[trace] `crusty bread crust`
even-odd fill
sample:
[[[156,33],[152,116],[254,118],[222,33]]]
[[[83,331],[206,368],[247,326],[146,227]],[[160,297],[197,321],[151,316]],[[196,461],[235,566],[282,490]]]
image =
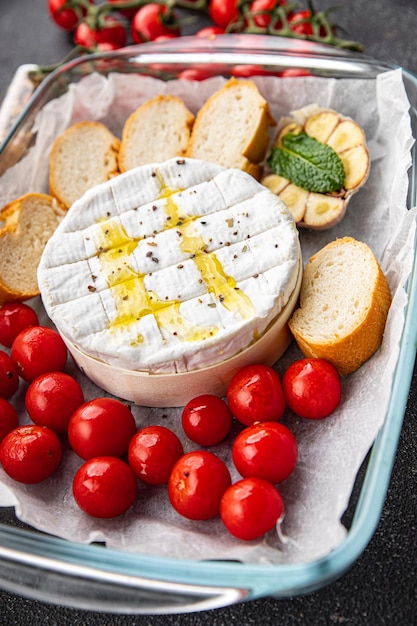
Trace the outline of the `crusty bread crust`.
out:
[[[178,156],[184,156],[189,140],[194,121],[194,116],[188,109],[181,98],[173,95],[159,95],[147,101],[132,113],[126,121],[123,129],[122,138],[119,154],[119,168],[123,172],[148,163],[160,162]]]
[[[197,114],[186,155],[190,157],[217,163],[225,167],[242,169],[259,179],[262,173],[262,168],[261,164],[265,157],[270,141],[270,128],[276,124],[271,114],[267,103],[258,90],[254,82],[247,80],[240,80],[232,78],[218,90],[206,101]]]
[[[108,129],[103,123],[92,121],[82,121],[71,126],[58,136],[51,148],[50,160],[49,190],[51,195],[56,197],[64,207],[68,208],[90,188],[108,180],[119,173],[118,162],[118,154],[121,142]]]
[[[289,327],[304,356],[322,358],[331,362],[342,376],[352,373],[374,354],[382,342],[388,312],[391,302],[391,294],[386,278],[373,253],[367,245],[350,237],[345,237],[332,242],[312,256],[304,271],[303,279],[300,295],[300,305],[289,321]]]
[[[48,239],[53,233],[66,212],[59,204],[56,199],[46,194],[34,193],[28,193],[5,206],[0,212],[0,244],[2,253],[0,259],[0,304],[9,301],[27,300],[39,294],[37,279],[37,268],[44,248]]]

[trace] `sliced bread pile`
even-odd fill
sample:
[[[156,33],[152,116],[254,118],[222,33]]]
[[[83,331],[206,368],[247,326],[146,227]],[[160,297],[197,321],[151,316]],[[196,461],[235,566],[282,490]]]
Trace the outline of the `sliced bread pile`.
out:
[[[372,251],[366,244],[351,237],[343,237],[330,243],[316,253],[305,267],[300,294],[300,305],[289,321],[290,328],[304,356],[324,358],[332,363],[341,375],[352,373],[374,354],[382,342],[388,312],[391,302],[391,293],[386,279]]]

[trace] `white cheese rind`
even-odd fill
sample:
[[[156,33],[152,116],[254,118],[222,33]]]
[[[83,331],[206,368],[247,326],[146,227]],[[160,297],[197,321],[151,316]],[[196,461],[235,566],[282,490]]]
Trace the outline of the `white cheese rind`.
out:
[[[212,365],[238,353],[258,338],[279,314],[295,288],[300,265],[298,234],[292,216],[280,199],[246,173],[191,159],[172,159],[163,163],[143,166],[125,173],[89,191],[71,207],[45,248],[38,270],[38,283],[46,311],[64,337],[84,352],[109,364],[127,369],[152,373],[169,373],[190,371]]]

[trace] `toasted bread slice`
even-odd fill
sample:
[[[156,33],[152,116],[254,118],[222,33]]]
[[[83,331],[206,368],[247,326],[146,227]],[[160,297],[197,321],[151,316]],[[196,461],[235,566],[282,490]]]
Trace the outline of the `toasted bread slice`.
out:
[[[145,164],[164,161],[177,156],[184,156],[190,137],[191,131],[194,121],[194,116],[185,105],[181,98],[173,95],[159,95],[147,101],[129,116],[124,125],[119,155],[119,168],[123,172]]]
[[[261,164],[265,157],[270,141],[270,129],[275,123],[266,101],[258,90],[254,82],[232,78],[206,101],[197,114],[187,152],[188,157],[214,162],[226,167],[241,169],[250,173],[258,179],[261,175],[262,169]]]
[[[51,148],[50,159],[49,193],[59,200],[64,207],[68,208],[90,188],[111,178],[119,173],[117,157],[120,145],[120,141],[101,122],[83,121],[73,125],[60,134]]]
[[[59,204],[56,199],[46,194],[28,193],[5,206],[0,212],[0,244],[1,248],[0,267],[0,303],[16,300],[26,300],[39,294],[37,279],[37,268],[46,242],[53,233],[66,212]]]
[[[344,237],[328,244],[313,256],[305,267],[300,294],[300,306],[294,313],[289,322],[290,329],[305,356],[323,358],[332,363],[341,375],[349,374],[359,368],[381,345],[389,308],[391,303],[391,293],[386,279],[372,251],[366,244],[349,237]]]

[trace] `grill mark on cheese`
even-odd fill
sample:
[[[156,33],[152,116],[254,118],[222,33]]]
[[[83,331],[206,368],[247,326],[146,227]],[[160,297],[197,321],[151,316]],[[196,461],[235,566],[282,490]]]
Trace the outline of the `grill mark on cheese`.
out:
[[[180,298],[173,300],[161,299],[157,293],[146,288],[144,282],[146,274],[142,274],[133,269],[131,263],[131,256],[141,239],[129,237],[122,225],[114,220],[99,221],[96,231],[96,240],[97,252],[103,272],[115,304],[116,317],[109,322],[109,328],[119,325],[128,325],[146,315],[154,315],[159,328],[169,329],[171,333],[185,341],[199,341],[215,335],[219,330],[217,326],[200,327],[185,318],[180,309],[181,302]],[[208,293],[210,293],[229,310],[237,312],[243,319],[250,319],[255,313],[255,308],[249,297],[237,288],[235,278],[225,274],[222,266],[215,254],[206,252],[207,244],[202,236],[193,234],[192,230],[193,222],[201,216],[190,217],[182,215],[173,197],[182,189],[173,189],[166,187],[162,176],[155,170],[162,187],[158,199],[165,199],[164,209],[167,217],[165,229],[176,228],[180,238],[180,249],[192,259],[199,271]],[[145,255],[158,262],[152,251]],[[154,241],[146,241],[147,245],[158,247]],[[232,217],[228,221],[229,228],[233,225],[234,221]],[[138,343],[143,342],[143,336],[138,335]],[[157,210],[158,206],[152,205],[152,211]]]

